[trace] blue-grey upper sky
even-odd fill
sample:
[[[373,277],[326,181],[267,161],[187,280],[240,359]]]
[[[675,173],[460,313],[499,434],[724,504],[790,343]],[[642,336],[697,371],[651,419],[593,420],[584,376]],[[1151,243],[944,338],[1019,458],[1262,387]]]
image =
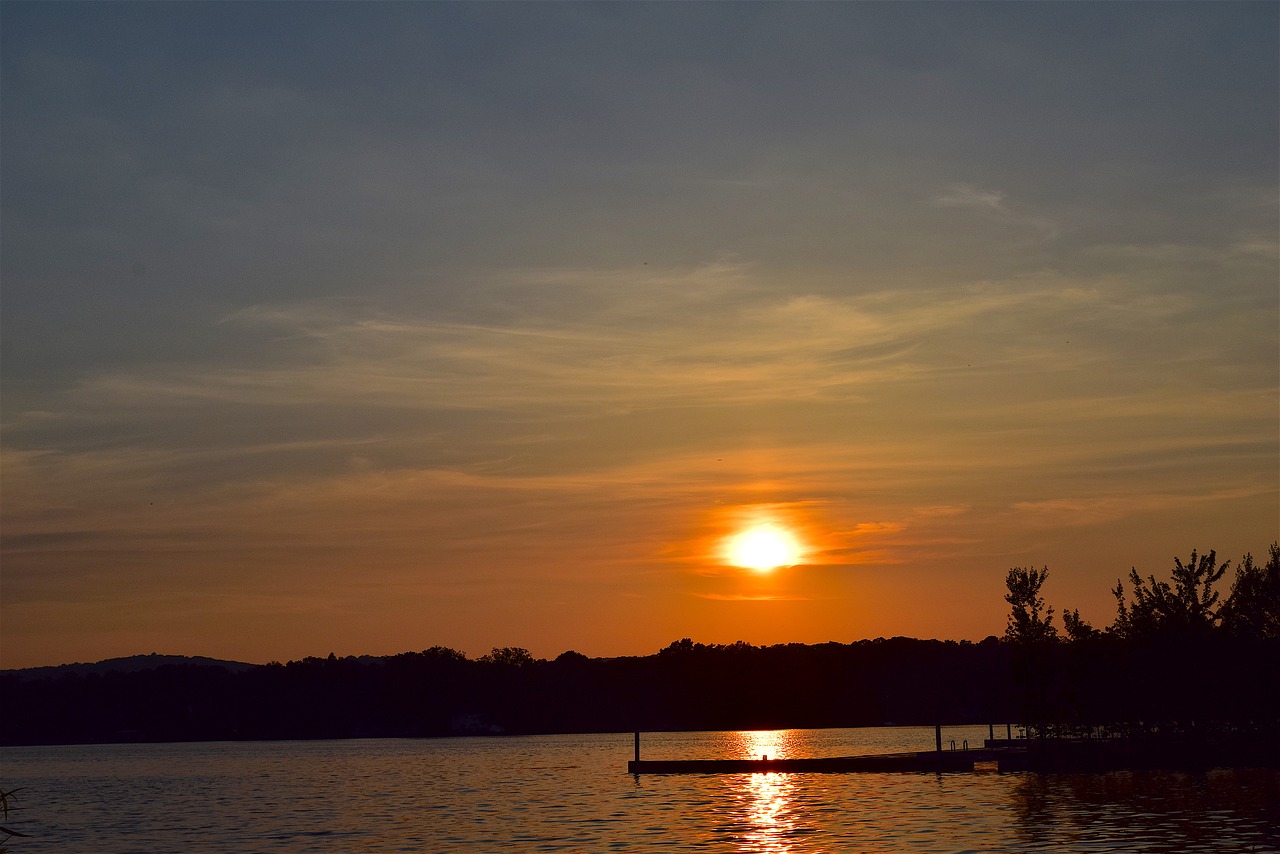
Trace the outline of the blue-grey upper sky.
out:
[[[1050,564],[1050,598],[1107,623],[1109,586],[1132,565],[1157,574],[1191,548],[1262,552],[1276,536],[1280,507],[1280,314],[1277,275],[1280,7],[1273,3],[537,3],[6,3],[0,6],[0,257],[5,666],[161,650],[262,660],[328,652],[392,652],[440,643],[479,653],[496,644],[614,654],[652,651],[675,637],[766,642],[905,634],[977,638],[1003,629],[1000,584],[1009,565]],[[718,544],[747,518],[768,518],[803,533],[805,561],[763,580],[724,566]]]

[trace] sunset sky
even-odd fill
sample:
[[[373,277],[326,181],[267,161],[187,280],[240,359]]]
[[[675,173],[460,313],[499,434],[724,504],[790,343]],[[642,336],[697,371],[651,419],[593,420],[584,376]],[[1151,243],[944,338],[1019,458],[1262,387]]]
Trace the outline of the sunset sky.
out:
[[[25,667],[156,651],[256,661],[453,647],[475,657],[496,646],[524,646],[537,656],[651,654],[674,640],[815,643],[899,635],[977,640],[1004,630],[1003,576],[1011,566],[1049,565],[1048,599],[1104,626],[1114,615],[1109,588],[1132,567],[1161,575],[1194,547],[1234,561],[1280,538],[1280,295],[1277,227],[1280,6],[1274,3],[173,4],[5,2],[0,8],[0,326],[2,402],[0,667]],[[793,535],[801,561],[768,573],[728,565],[726,540],[756,523]]]

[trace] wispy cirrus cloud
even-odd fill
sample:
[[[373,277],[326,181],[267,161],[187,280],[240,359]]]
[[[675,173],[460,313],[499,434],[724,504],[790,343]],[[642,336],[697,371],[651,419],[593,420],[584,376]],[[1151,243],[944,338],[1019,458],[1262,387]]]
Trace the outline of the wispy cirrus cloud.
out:
[[[1033,524],[1049,527],[1070,526],[1083,526],[1115,521],[1141,513],[1164,512],[1172,510],[1184,510],[1241,499],[1262,499],[1275,494],[1274,485],[1261,478],[1252,484],[1214,490],[1200,494],[1171,493],[1134,495],[1128,494],[1049,499],[1014,503],[1013,509],[1031,520]]]
[[[1212,493],[1271,501],[1259,472],[1274,456],[1275,366],[1240,349],[1267,345],[1239,334],[1253,308],[1151,285],[1184,257],[1172,251],[1114,253],[1125,265],[1108,275],[1043,272],[991,280],[830,289],[729,256],[688,266],[556,266],[488,271],[449,303],[355,297],[262,302],[225,313],[211,330],[227,343],[201,358],[167,359],[92,370],[28,411],[6,408],[4,433],[6,594],[13,603],[66,601],[80,582],[55,570],[66,562],[111,591],[144,588],[195,617],[203,603],[234,600],[226,586],[309,613],[328,608],[323,596],[288,592],[309,585],[337,585],[357,596],[348,568],[373,563],[381,587],[482,603],[535,577],[548,585],[631,585],[647,591],[715,562],[715,508],[773,502],[790,506],[819,534],[805,566],[818,593],[742,592],[737,571],[705,570],[702,590],[682,599],[806,605],[843,596],[821,587],[817,576],[858,578],[982,560],[985,544],[1007,538],[1001,523],[1024,533],[1074,529],[1134,516],[1214,506],[1117,500],[1133,481],[1156,495],[1172,495],[1189,472]],[[1002,195],[974,191],[941,205],[999,219],[1014,213]],[[1195,249],[1197,263],[1227,268],[1241,252]],[[1222,444],[1222,412],[1231,413],[1233,443]],[[1187,408],[1186,385],[1197,388],[1199,406]],[[276,566],[269,583],[253,567]]]
[[[932,206],[967,211],[987,221],[1018,228],[1027,229],[1036,233],[1043,239],[1048,240],[1057,236],[1060,230],[1057,224],[1047,217],[1029,213],[1011,205],[1004,191],[981,188],[971,184],[957,183],[930,198]]]
[[[240,479],[298,472],[410,466],[482,473],[524,468],[526,475],[672,458],[706,447],[747,466],[736,450],[751,434],[776,430],[787,439],[770,441],[771,469],[804,484],[811,472],[790,462],[789,444],[802,456],[823,448],[835,466],[879,466],[877,454],[898,470],[966,471],[983,466],[1075,465],[1164,443],[1170,452],[1201,447],[1210,421],[1186,410],[1169,383],[1211,369],[1217,351],[1238,345],[1227,335],[1235,320],[1185,296],[1163,296],[1129,282],[1047,276],[940,288],[781,296],[769,286],[768,274],[736,262],[664,270],[548,269],[496,277],[459,312],[387,307],[352,299],[253,305],[225,316],[219,327],[258,340],[254,347],[221,358],[93,373],[36,412],[6,412],[6,444],[44,467],[102,465],[180,477]],[[1212,400],[1262,421],[1274,371],[1261,362],[1216,388]],[[1066,431],[1069,440],[1050,446],[1041,439],[1047,429]],[[1166,440],[1150,434],[1154,424],[1178,426]],[[948,499],[918,505],[953,509],[967,502]],[[1195,352],[1176,343],[1197,328]],[[1083,370],[1096,379],[1083,386],[1074,377]]]
[[[91,375],[72,393],[81,412],[144,405],[182,409],[194,403],[271,405],[340,404],[466,409],[527,407],[600,409],[637,405],[724,406],[786,401],[834,401],[858,396],[859,390],[934,376],[978,361],[980,370],[1030,369],[1036,360],[1077,361],[1107,356],[1080,343],[1069,353],[1036,341],[1047,325],[1075,315],[1084,323],[1130,307],[1142,296],[1049,281],[873,293],[844,297],[809,295],[778,298],[737,272],[712,269],[693,276],[683,273],[643,278],[614,270],[552,272],[489,296],[510,304],[490,322],[472,322],[354,303],[316,302],[252,306],[225,317],[221,323],[262,337],[265,355],[256,362],[171,364]],[[975,336],[973,329],[984,326],[1001,337]]]
[[[961,208],[987,212],[1004,216],[1011,215],[1005,204],[1005,193],[998,191],[981,189],[970,184],[953,184],[945,191],[932,197],[932,203],[939,207]]]
[[[691,593],[695,597],[715,601],[738,602],[793,602],[812,601],[812,597],[800,596],[778,595],[725,594],[707,593]]]

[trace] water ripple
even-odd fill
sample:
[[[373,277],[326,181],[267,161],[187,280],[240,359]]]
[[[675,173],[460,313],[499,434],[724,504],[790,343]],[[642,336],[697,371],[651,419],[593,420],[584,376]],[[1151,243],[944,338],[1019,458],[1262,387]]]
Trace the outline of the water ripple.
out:
[[[71,851],[120,852],[290,852],[346,850],[435,852],[546,851],[700,851],[742,854],[806,854],[891,851],[918,854],[1032,854],[1038,852],[1225,854],[1280,852],[1280,774],[1260,769],[1193,774],[1121,772],[1101,775],[971,774],[759,774],[631,777],[623,773],[632,738],[629,734],[522,738],[5,748],[5,786],[25,786],[22,854]],[[818,756],[930,748],[933,730],[890,729],[646,735],[647,756]],[[977,744],[986,728],[972,728],[954,736]]]

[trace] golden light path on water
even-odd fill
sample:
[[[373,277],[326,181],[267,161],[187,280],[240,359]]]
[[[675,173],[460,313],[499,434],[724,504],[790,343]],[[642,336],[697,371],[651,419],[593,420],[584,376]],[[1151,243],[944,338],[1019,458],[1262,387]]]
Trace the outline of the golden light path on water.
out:
[[[744,835],[744,841],[748,843],[746,850],[768,854],[784,854],[791,850],[791,840],[797,825],[796,813],[791,804],[794,783],[791,775],[776,773],[743,774],[744,786],[743,795],[748,800],[746,813],[750,818],[750,826]],[[789,730],[772,731],[745,731],[734,734],[739,737],[744,758],[789,758]]]

